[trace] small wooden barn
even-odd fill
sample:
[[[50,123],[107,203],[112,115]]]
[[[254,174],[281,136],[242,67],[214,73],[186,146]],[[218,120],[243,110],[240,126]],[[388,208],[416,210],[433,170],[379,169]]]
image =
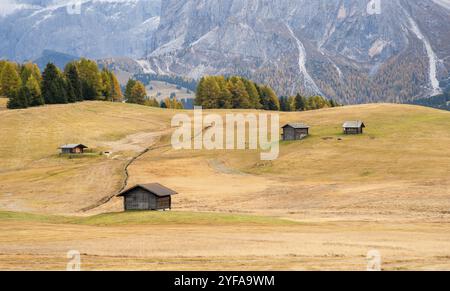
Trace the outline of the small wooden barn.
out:
[[[133,187],[129,189],[124,191],[117,196],[124,197],[124,207],[125,211],[134,210],[164,210],[172,208],[172,196],[178,194],[177,192],[157,183],[150,184],[140,184]]]
[[[84,153],[84,150],[88,148],[88,147],[82,144],[66,144],[68,145],[64,145],[59,148],[60,149],[62,154],[80,154]]]
[[[344,135],[345,134],[363,134],[363,129],[367,126],[365,126],[364,122],[360,121],[348,121],[343,124]]]
[[[308,136],[310,127],[304,124],[300,123],[288,123],[282,127],[283,131],[283,132],[282,136],[284,141],[300,140]]]

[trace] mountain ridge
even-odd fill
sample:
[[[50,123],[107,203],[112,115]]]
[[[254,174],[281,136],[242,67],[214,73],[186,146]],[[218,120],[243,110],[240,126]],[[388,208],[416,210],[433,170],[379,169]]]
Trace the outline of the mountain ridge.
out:
[[[46,49],[68,54],[96,59],[106,59],[112,64],[116,58],[118,68],[123,62],[123,58],[134,59],[131,74],[142,73],[176,75],[197,79],[205,75],[241,75],[256,82],[269,84],[281,95],[292,95],[298,92],[305,95],[320,94],[346,104],[373,102],[405,102],[441,93],[440,82],[450,77],[450,13],[448,0],[392,1],[381,0],[380,13],[371,13],[366,9],[369,1],[347,0],[318,1],[294,0],[283,1],[267,0],[230,1],[180,0],[113,0],[103,1],[83,0],[79,15],[68,15],[66,6],[60,4],[45,8],[40,0],[21,0],[28,6],[0,18],[0,36],[8,41],[0,45],[0,56],[20,61],[35,59]],[[31,27],[30,32],[23,30],[23,26]]]

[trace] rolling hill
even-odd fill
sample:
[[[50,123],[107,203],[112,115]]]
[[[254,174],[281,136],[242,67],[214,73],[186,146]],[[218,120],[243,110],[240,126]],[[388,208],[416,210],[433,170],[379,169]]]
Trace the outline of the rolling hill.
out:
[[[450,148],[450,112],[416,106],[384,104],[350,106],[306,112],[280,113],[281,122],[305,122],[311,126],[311,136],[302,142],[281,142],[280,158],[272,162],[260,162],[258,151],[174,151],[170,145],[170,119],[177,112],[133,105],[96,102],[86,102],[77,104],[49,106],[31,109],[0,112],[0,234],[1,269],[15,269],[31,259],[39,263],[32,268],[64,269],[65,252],[70,248],[82,251],[88,269],[197,269],[365,269],[364,257],[369,250],[376,248],[383,252],[385,269],[419,269],[448,268],[450,207]],[[122,202],[116,197],[104,205],[85,212],[81,210],[118,191],[124,182],[124,166],[135,156],[140,156],[128,168],[129,177],[128,184],[159,182],[182,193],[174,197],[174,213],[113,214],[121,210]],[[58,145],[74,142],[87,144],[91,151],[83,157],[75,158],[59,157]],[[363,119],[368,128],[364,136],[345,136],[340,133],[343,120]],[[154,248],[162,242],[174,242],[168,249]],[[226,111],[217,110],[212,112],[223,115]],[[186,238],[185,243],[179,242],[180,235]],[[99,155],[107,150],[111,154]],[[71,237],[74,231],[80,235]]]

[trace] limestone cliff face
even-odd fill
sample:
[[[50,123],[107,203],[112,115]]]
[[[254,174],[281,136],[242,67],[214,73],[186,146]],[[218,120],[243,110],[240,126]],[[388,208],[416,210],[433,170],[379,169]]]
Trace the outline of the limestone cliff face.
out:
[[[124,58],[136,59],[133,66],[143,72],[180,75],[198,78],[206,74],[239,74],[260,82],[268,83],[280,94],[286,95],[301,92],[307,95],[319,93],[346,103],[389,101],[400,102],[439,93],[439,81],[449,78],[450,64],[450,0],[217,0],[82,0],[80,14],[70,14],[60,0],[47,1],[35,0],[17,0],[17,9],[0,15],[0,57],[22,61],[37,59],[45,49],[71,55],[100,59],[106,58],[111,65],[117,57],[119,67]]]
[[[151,51],[147,58],[154,72],[185,75],[196,78],[206,74],[240,74],[262,82],[268,82],[281,94],[292,94],[298,91],[308,94],[319,93],[350,103],[373,101],[402,101],[439,92],[438,80],[448,77],[450,49],[450,11],[432,0],[408,1],[396,0],[380,1],[381,6],[367,7],[370,1],[352,0],[325,0],[321,1],[293,0],[278,1],[274,0],[163,0],[160,25],[152,40]]]
[[[160,0],[109,0],[105,1],[93,0],[81,0],[81,6],[77,7],[67,6],[74,0],[16,0],[18,8],[6,14],[0,12],[0,58],[6,58],[20,61],[27,60],[33,60],[41,56],[42,52],[49,50],[76,56],[83,56],[91,58],[117,57],[124,56],[139,58],[143,56],[148,52],[152,34],[159,25]]]

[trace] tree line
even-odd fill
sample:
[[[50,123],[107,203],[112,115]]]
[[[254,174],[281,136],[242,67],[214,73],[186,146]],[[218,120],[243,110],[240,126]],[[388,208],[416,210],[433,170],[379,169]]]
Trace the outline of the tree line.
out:
[[[324,108],[337,107],[341,105],[331,99],[327,99],[321,96],[315,96],[305,97],[299,94],[295,96],[288,96],[290,97],[284,96],[280,97],[280,111],[290,112],[293,111],[303,111],[316,110]]]
[[[73,103],[88,100],[99,100],[104,101],[119,102],[123,100],[123,95],[118,81],[114,73],[106,69],[100,70],[96,62],[86,59],[82,59],[68,63],[62,71],[53,64],[49,63],[42,73],[36,64],[32,63],[18,64],[6,61],[0,61],[0,95],[8,97],[8,108],[15,109],[39,106],[47,104],[62,104]]]
[[[438,95],[427,98],[422,98],[410,101],[409,103],[411,104],[423,106],[430,107],[438,109],[446,110],[450,111],[450,86],[446,88],[443,93]]]
[[[268,86],[257,84],[243,77],[234,76],[227,78],[223,76],[205,76],[200,81],[197,87],[195,104],[206,109],[255,109],[276,110],[280,110],[280,103],[278,98],[274,91]]]
[[[287,97],[283,96],[279,98],[276,94],[273,89],[268,86],[259,84],[242,77],[236,76],[229,77],[219,76],[205,76],[200,81],[197,88],[195,103],[197,106],[201,106],[206,109],[259,109],[277,111],[301,111],[314,110],[329,107],[341,106],[333,100],[329,100],[321,96],[317,96],[305,97],[300,95]]]

